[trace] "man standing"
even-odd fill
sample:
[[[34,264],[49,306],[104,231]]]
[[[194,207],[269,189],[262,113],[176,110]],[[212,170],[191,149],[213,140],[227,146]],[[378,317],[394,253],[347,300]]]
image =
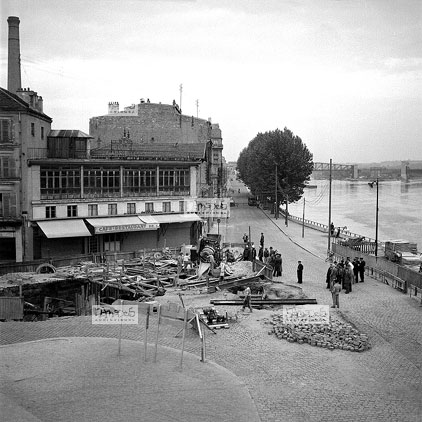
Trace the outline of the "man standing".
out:
[[[261,262],[265,261],[263,259],[263,249],[262,245],[259,249],[258,254],[258,258]]]
[[[264,263],[266,264],[268,263],[270,252],[269,254],[268,248],[265,248],[264,252],[263,253]]]
[[[360,282],[364,282],[365,265],[367,264],[365,262],[362,256],[360,259],[359,266]]]
[[[297,273],[297,277],[298,281],[296,281],[300,284],[302,284],[303,278],[303,268],[304,268],[301,262],[302,261],[298,261]]]
[[[351,292],[352,290],[353,274],[353,270],[352,270],[348,267],[346,267],[344,271],[344,287],[346,291],[345,293],[347,294]]]
[[[330,289],[331,285],[331,274],[333,270],[334,265],[332,264],[334,263],[330,263],[330,265],[327,271],[326,278],[326,288],[329,289]]]
[[[253,312],[251,305],[251,291],[249,286],[244,290],[244,294],[245,296],[242,308],[242,311],[244,311],[247,306],[250,310],[250,312]]]
[[[279,277],[282,276],[282,261],[281,254],[277,253],[275,255],[274,261],[274,265],[273,276]]]
[[[339,308],[339,296],[341,289],[341,285],[340,285],[337,280],[333,286],[332,286],[331,290],[332,294],[333,304],[332,308]]]
[[[264,245],[264,235],[265,234],[261,233],[260,241],[260,245],[263,249]]]
[[[353,263],[353,270],[355,283],[358,283],[359,271],[359,258],[357,257],[355,257]]]

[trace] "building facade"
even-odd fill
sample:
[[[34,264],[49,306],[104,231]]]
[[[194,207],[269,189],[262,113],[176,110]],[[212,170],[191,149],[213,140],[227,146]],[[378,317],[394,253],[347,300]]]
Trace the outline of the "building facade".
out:
[[[118,102],[109,102],[108,107],[108,114],[91,118],[89,132],[93,139],[93,146],[99,148],[105,143],[109,143],[124,136],[130,138],[134,144],[147,144],[152,145],[156,143],[183,144],[207,143],[207,160],[200,168],[198,180],[199,182],[198,197],[221,197],[225,195],[226,178],[224,168],[222,134],[218,124],[211,123],[211,121],[184,115],[174,100],[172,105],[159,103],[153,103],[148,100],[141,99],[138,104],[133,104],[121,110]]]
[[[196,201],[201,184],[201,169],[209,154],[210,142],[195,142],[195,137],[188,143],[154,141],[147,143],[133,141],[127,128],[117,136],[118,130],[107,137],[102,133],[94,138],[77,130],[51,130],[52,119],[42,112],[43,102],[36,92],[20,88],[19,18],[9,16],[9,62],[8,89],[0,88],[0,261],[26,261],[51,259],[86,254],[133,251],[152,248],[171,247],[195,243],[202,231],[202,219],[196,214],[197,206]]]

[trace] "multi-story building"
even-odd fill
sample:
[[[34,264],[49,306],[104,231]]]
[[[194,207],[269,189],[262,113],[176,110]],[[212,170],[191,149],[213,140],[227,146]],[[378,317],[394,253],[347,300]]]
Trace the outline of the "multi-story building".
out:
[[[198,197],[219,197],[223,196],[226,181],[224,168],[222,135],[218,124],[211,123],[211,119],[205,120],[191,116],[183,115],[181,110],[174,100],[172,104],[153,103],[148,100],[140,99],[139,104],[133,104],[121,110],[118,102],[109,102],[108,107],[108,114],[90,118],[90,134],[93,138],[93,145],[99,147],[105,143],[109,143],[124,136],[129,138],[136,144],[152,144],[156,143],[181,144],[207,143],[207,160],[200,168]]]
[[[135,144],[126,129],[122,135],[99,141],[77,130],[51,130],[52,119],[42,112],[42,97],[30,90],[21,88],[20,73],[19,18],[9,17],[9,49],[8,90],[0,88],[0,121],[1,125],[0,158],[0,261],[26,261],[109,251],[130,251],[195,243],[202,229],[201,219],[196,213],[196,200],[200,183],[200,167],[205,160],[207,143],[193,141],[189,144],[152,142]]]

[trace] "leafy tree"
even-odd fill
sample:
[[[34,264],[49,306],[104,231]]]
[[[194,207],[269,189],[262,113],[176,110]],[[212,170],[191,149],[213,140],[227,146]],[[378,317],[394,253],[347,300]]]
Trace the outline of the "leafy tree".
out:
[[[278,129],[263,133],[258,133],[256,137],[249,142],[248,146],[241,151],[237,163],[237,169],[242,180],[250,189],[253,195],[265,197],[269,196],[274,199],[276,182],[275,175],[277,166],[278,199],[283,201],[294,202],[301,198],[305,184],[310,178],[313,168],[313,156],[301,139],[286,128],[282,131]]]

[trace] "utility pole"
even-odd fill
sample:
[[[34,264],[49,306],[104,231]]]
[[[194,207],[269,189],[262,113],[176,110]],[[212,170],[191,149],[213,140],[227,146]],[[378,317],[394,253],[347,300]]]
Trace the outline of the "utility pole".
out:
[[[199,101],[197,98],[196,103],[197,117],[198,119],[199,113]]]
[[[375,247],[375,256],[377,260],[378,252],[378,223],[379,205],[379,180],[377,176],[376,183],[377,188],[376,195],[376,228]]]
[[[286,193],[286,208],[285,223],[286,228],[288,225],[288,201],[289,203],[288,193]]]
[[[304,238],[304,234],[305,222],[305,201],[306,201],[304,197],[303,210],[302,227],[302,238]]]
[[[276,221],[278,218],[278,197],[277,193],[278,189],[278,183],[277,168],[277,164],[275,164],[275,212],[274,210],[275,216]]]
[[[332,159],[330,159],[329,172],[329,204],[328,231],[328,252],[332,251],[331,250],[331,198],[332,178]]]

